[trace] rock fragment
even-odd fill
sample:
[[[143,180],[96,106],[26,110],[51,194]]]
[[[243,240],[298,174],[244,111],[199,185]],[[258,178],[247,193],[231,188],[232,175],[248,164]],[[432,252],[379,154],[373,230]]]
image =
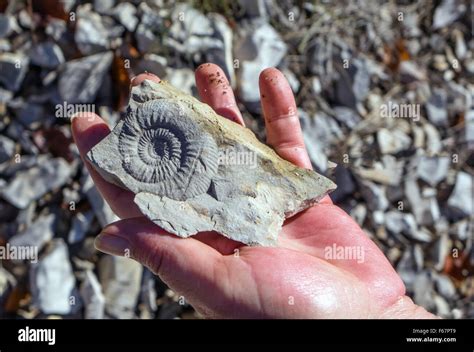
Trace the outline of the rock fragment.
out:
[[[19,53],[2,53],[0,56],[0,83],[4,85],[7,89],[15,92],[18,91],[28,70],[29,64],[29,60],[27,56],[23,54]]]
[[[139,263],[129,258],[112,256],[103,256],[100,261],[98,266],[99,274],[99,280],[102,286],[105,299],[105,310],[107,315],[113,318],[124,319],[136,318],[135,309],[140,292],[140,284],[143,268]]]
[[[460,212],[465,216],[473,215],[474,209],[474,196],[473,176],[465,172],[459,171],[457,175],[454,189],[448,200],[448,205],[454,209]]]
[[[52,239],[54,235],[55,214],[50,214],[45,216],[41,216],[28,227],[28,228],[12,237],[9,241],[9,245],[17,247],[26,246],[33,246],[39,251]]]
[[[261,71],[266,68],[277,66],[285,55],[287,50],[287,46],[282,40],[280,36],[270,24],[264,22],[262,23],[256,23],[246,30],[246,34],[237,45],[234,52],[236,58],[240,61],[239,78],[238,76],[239,95],[242,100],[252,106],[258,103],[256,107],[252,108],[252,111],[257,111],[259,107],[260,96],[259,91],[254,87],[258,87],[258,78]]]
[[[29,53],[29,56],[32,64],[49,69],[53,69],[65,62],[65,58],[61,49],[58,45],[50,41],[45,42],[36,44],[32,48]]]
[[[76,297],[75,288],[75,279],[69,259],[68,248],[62,239],[58,239],[53,242],[52,246],[43,258],[37,263],[32,265],[30,275],[30,282],[33,299],[33,304],[39,308],[45,314],[60,314],[64,315],[69,314],[80,307],[79,297]]]
[[[22,171],[15,175],[13,180],[4,188],[0,192],[2,197],[16,207],[22,209],[26,208],[30,202],[38,199],[48,192],[57,188],[65,184],[71,175],[72,169],[64,159],[60,158],[46,159],[45,162],[26,170]]]
[[[113,59],[113,52],[105,52],[70,61],[67,62],[64,69],[59,78],[59,89],[62,99],[70,104],[81,103],[89,103],[94,100],[107,72],[109,69]]]
[[[2,135],[0,137],[0,164],[11,159],[13,157],[15,150],[15,142],[12,140]]]
[[[232,239],[248,244],[277,245],[277,236],[285,217],[293,215],[317,202],[335,187],[332,182],[312,171],[299,168],[281,158],[270,148],[260,143],[250,131],[218,115],[206,105],[163,82],[144,81],[141,85],[133,88],[127,117],[118,123],[111,134],[88,153],[89,160],[105,179],[135,193],[135,202],[144,215],[166,230],[181,237],[187,237],[203,231],[216,231]],[[116,163],[117,154],[124,162]]]
[[[433,21],[433,29],[437,29],[445,27],[452,23],[462,15],[466,10],[466,5],[462,1],[456,0],[442,0],[436,9],[434,14]]]
[[[105,310],[105,298],[103,293],[102,288],[96,276],[92,270],[86,270],[84,279],[81,283],[80,290],[80,294],[83,301],[85,310],[84,315],[84,319],[103,319]]]
[[[86,234],[89,229],[93,219],[94,215],[93,211],[89,211],[84,213],[80,212],[74,217],[72,223],[68,236],[68,243],[73,244],[81,242],[85,237]]]
[[[391,131],[385,128],[381,128],[377,133],[377,141],[379,145],[380,149],[383,154],[395,154],[408,148],[411,144],[411,140],[403,131],[399,130],[393,130]]]
[[[135,6],[128,2],[122,2],[117,5],[112,11],[112,15],[130,32],[134,31],[138,23],[138,19],[136,16],[137,10]]]
[[[417,169],[417,173],[420,179],[426,182],[430,185],[434,187],[440,182],[446,178],[449,168],[451,160],[448,156],[440,157],[434,157],[424,156],[420,158],[420,160]]]

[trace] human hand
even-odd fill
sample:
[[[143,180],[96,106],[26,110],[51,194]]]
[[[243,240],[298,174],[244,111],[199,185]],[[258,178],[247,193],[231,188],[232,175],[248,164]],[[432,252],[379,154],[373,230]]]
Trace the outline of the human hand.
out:
[[[96,239],[96,247],[106,253],[123,256],[128,252],[131,257],[149,268],[205,317],[226,318],[429,318],[434,316],[417,306],[406,296],[404,284],[383,254],[356,223],[327,197],[314,206],[286,220],[279,237],[279,246],[275,248],[245,246],[215,233],[204,233],[185,239],[169,234],[144,217],[133,202],[134,194],[107,182],[85,161],[97,188],[121,220],[107,226]],[[271,67],[260,74],[260,90],[267,133],[267,141],[281,157],[301,167],[312,168],[305,148],[293,95],[288,83],[280,71]],[[205,64],[196,69],[196,82],[201,99],[221,115],[243,125],[243,120],[235,101],[234,95],[222,70],[214,64]],[[84,114],[73,119],[72,128],[75,140],[84,161],[86,153],[109,133],[108,125],[96,114]],[[335,249],[348,249],[363,256],[330,259],[326,253]],[[134,86],[146,79],[159,82],[159,77],[149,74],[141,74],[131,82]]]

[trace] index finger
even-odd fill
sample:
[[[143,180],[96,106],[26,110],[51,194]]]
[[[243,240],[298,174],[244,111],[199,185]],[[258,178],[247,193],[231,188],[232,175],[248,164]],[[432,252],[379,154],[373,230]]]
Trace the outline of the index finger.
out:
[[[312,165],[306,149],[298,116],[296,104],[292,90],[288,82],[282,73],[277,68],[267,68],[260,74],[259,83],[261,98],[261,102],[267,133],[267,141],[281,157],[302,168],[312,169]],[[330,196],[326,196],[320,201],[324,203],[332,203]]]

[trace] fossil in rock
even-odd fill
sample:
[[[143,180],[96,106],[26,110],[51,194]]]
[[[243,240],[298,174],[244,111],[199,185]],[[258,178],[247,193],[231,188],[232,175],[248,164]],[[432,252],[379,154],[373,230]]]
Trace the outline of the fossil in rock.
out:
[[[105,179],[134,193],[134,200],[143,214],[165,230],[182,237],[188,237],[203,231],[215,231],[227,237],[246,244],[275,245],[284,219],[311,206],[336,187],[331,181],[311,170],[300,168],[279,157],[271,148],[259,142],[251,131],[218,115],[207,105],[163,82],[145,81],[133,88],[126,117],[120,121],[110,134],[88,152],[88,160]]]
[[[206,192],[209,188],[212,177],[216,174],[218,165],[218,149],[213,139],[208,135],[202,132],[198,125],[184,114],[176,102],[165,100],[152,100],[144,103],[139,109],[130,110],[121,129],[119,136],[119,147],[122,164],[124,169],[134,180],[124,179],[124,183],[127,188],[135,192],[144,191],[162,195],[177,200],[183,200]]]

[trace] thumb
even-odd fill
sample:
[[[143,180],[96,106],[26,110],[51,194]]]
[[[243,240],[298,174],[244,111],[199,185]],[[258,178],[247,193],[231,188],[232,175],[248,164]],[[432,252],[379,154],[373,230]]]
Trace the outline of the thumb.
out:
[[[98,250],[110,254],[120,256],[128,256],[144,265],[157,275],[173,290],[184,297],[195,309],[204,314],[209,311],[209,307],[219,301],[223,290],[222,283],[226,281],[218,277],[224,271],[215,269],[225,264],[222,255],[210,246],[193,238],[180,238],[170,234],[160,228],[146,218],[130,218],[113,223],[104,228],[95,241],[95,245]]]

